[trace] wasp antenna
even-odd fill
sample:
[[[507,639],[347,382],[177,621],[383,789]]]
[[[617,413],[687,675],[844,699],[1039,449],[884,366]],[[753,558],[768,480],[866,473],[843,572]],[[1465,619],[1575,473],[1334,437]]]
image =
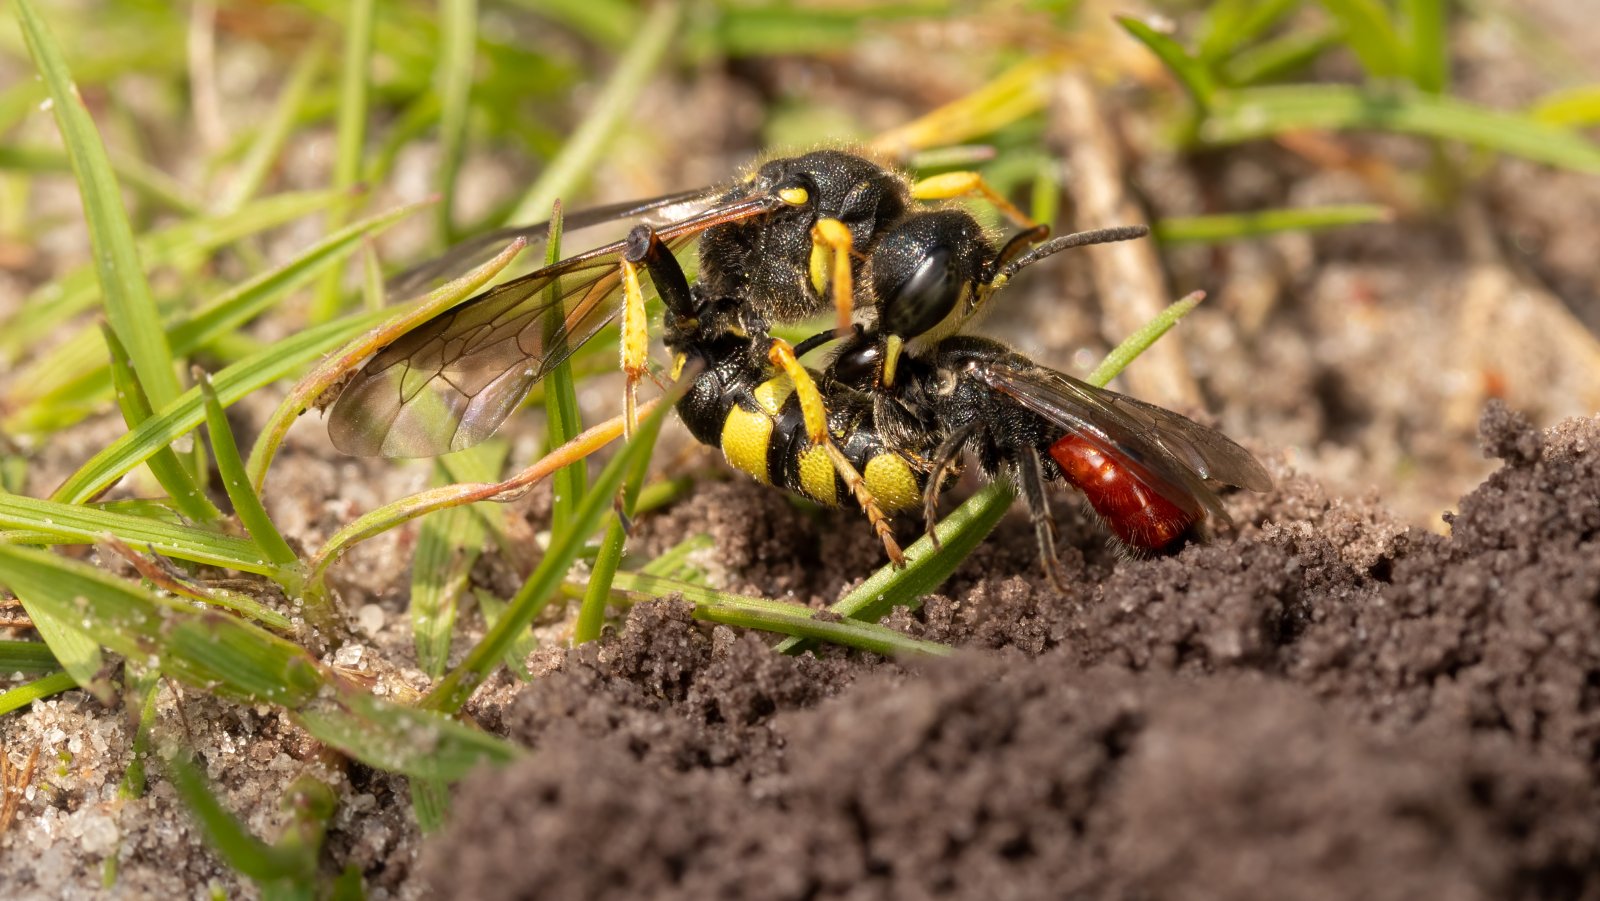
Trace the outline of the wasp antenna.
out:
[[[1025,267],[1064,250],[1083,246],[1132,240],[1147,236],[1150,230],[1146,225],[1118,226],[1069,234],[1045,242],[1003,266],[999,273],[999,280],[1006,280]]]

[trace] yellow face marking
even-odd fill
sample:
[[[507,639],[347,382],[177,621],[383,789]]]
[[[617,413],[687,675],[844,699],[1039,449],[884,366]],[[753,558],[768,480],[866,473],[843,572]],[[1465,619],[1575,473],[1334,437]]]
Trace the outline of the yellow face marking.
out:
[[[808,266],[811,284],[816,294],[820,296],[825,293],[829,276],[829,261],[830,251],[827,245],[817,240],[814,236]]]
[[[868,489],[876,500],[880,508],[887,512],[910,509],[922,503],[922,493],[914,473],[904,459],[895,454],[883,453],[873,458],[867,463],[863,475]]]
[[[829,507],[837,506],[839,502],[836,492],[835,470],[826,450],[820,446],[812,446],[803,453],[799,462],[799,473],[802,490],[810,498]]]
[[[809,198],[809,193],[805,188],[799,187],[782,188],[778,193],[779,199],[788,204],[794,206],[801,206],[808,202]]]
[[[884,386],[892,386],[894,383],[898,359],[903,348],[903,339],[898,335],[890,335],[885,343],[880,379]]]
[[[758,405],[770,416],[776,417],[789,396],[794,390],[793,380],[786,374],[780,374],[758,386],[753,393]]]
[[[722,449],[729,464],[764,484],[771,484],[767,453],[773,426],[772,417],[735,406],[730,412],[724,423],[721,438]]]

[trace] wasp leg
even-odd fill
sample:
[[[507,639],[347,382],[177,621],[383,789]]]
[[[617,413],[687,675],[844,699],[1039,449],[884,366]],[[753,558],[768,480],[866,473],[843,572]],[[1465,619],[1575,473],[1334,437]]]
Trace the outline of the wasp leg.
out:
[[[832,440],[827,428],[827,412],[825,402],[813,377],[800,363],[793,347],[781,339],[772,339],[768,355],[770,362],[789,377],[806,426],[808,440],[814,445],[823,448],[834,468],[866,515],[883,544],[892,563],[897,566],[904,566],[904,555],[892,535],[887,517],[867,486],[865,479]]]
[[[826,218],[818,221],[812,228],[813,246],[809,266],[813,286],[820,296],[831,281],[838,315],[837,327],[842,330],[850,328],[854,307],[852,266],[853,238],[847,226],[838,219]],[[828,271],[831,257],[832,273]]]
[[[1042,564],[1046,575],[1055,589],[1064,593],[1066,589],[1060,561],[1056,552],[1054,524],[1046,494],[1041,461],[1037,449],[1029,446],[1018,459],[1018,483],[1035,530]]]
[[[832,329],[810,336],[794,346],[794,353],[797,358],[829,343],[849,337],[862,331],[861,326],[853,325],[849,327]]]
[[[638,271],[643,267],[669,311],[680,319],[693,319],[694,308],[687,279],[680,265],[654,229],[647,225],[640,225],[630,231],[621,261],[623,288],[621,364],[627,378],[624,401],[624,432],[630,439],[638,420],[637,392],[639,383],[647,372],[649,339],[645,299]]]
[[[811,374],[799,361],[793,346],[781,339],[772,338],[767,357],[770,362],[789,377],[802,412],[808,438],[812,444],[820,445],[830,443],[827,427],[827,414],[826,405],[819,388]]]
[[[1038,225],[1027,215],[986,182],[976,171],[957,171],[945,173],[920,180],[912,186],[912,196],[919,200],[942,200],[974,195],[981,196],[1019,226],[1024,229],[1033,229]]]
[[[868,488],[865,479],[830,439],[823,446],[835,468],[865,514],[884,547],[887,555],[893,565],[898,568],[903,568],[906,562],[903,552],[894,538],[887,517]]]
[[[939,498],[946,473],[959,457],[965,444],[975,431],[978,423],[972,422],[955,430],[941,442],[932,457],[932,463],[924,493],[924,513],[925,533],[936,551],[942,546],[936,531]]]

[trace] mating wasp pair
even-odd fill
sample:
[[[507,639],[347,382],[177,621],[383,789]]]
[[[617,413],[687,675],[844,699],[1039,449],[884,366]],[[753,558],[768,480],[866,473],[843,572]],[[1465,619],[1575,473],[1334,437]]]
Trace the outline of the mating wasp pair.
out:
[[[939,492],[970,450],[987,476],[1014,479],[1034,519],[1046,570],[1054,577],[1054,539],[1044,484],[1059,478],[1076,486],[1121,542],[1156,551],[1226,515],[1207,481],[1264,491],[1271,483],[1257,461],[1224,435],[1171,412],[1074,379],[961,330],[1019,270],[1065,248],[1142,236],[1143,228],[1108,229],[1044,241],[1045,232],[971,174],[953,174],[911,184],[899,173],[850,153],[830,150],[768,161],[732,188],[690,192],[578,214],[568,222],[580,226],[618,219],[641,220],[625,240],[583,253],[489,290],[430,320],[377,353],[344,389],[332,408],[329,430],[337,448],[356,455],[423,456],[463,449],[487,438],[550,370],[612,320],[622,318],[622,366],[628,377],[624,422],[633,425],[636,386],[648,369],[643,274],[665,304],[664,341],[677,358],[674,377],[691,380],[677,410],[696,440],[722,449],[730,464],[760,480],[835,506],[849,495],[863,508],[895,562],[903,559],[887,525],[887,513],[922,505],[931,532]],[[923,209],[918,201],[982,193],[1022,228],[998,250],[971,215],[957,209]],[[804,322],[832,304],[837,326],[795,346],[772,336],[772,327]],[[692,286],[673,253],[699,239],[698,278]],[[798,357],[829,342],[839,345],[824,371],[806,369]],[[482,246],[479,241],[417,272],[440,275]],[[486,240],[504,240],[528,230],[498,232]]]

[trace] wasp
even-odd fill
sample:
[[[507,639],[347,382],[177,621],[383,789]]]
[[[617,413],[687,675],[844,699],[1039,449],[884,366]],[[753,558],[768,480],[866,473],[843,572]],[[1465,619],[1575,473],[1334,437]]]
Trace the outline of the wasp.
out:
[[[833,507],[851,496],[875,499],[863,507],[880,535],[887,531],[887,514],[920,506],[932,533],[939,493],[960,468],[960,458],[972,451],[986,475],[1015,481],[1034,519],[1043,565],[1053,580],[1057,575],[1053,524],[1044,485],[1058,479],[1076,487],[1121,543],[1142,552],[1166,550],[1187,535],[1203,536],[1228,519],[1212,484],[1267,489],[1271,481],[1251,455],[1228,438],[1179,414],[1094,386],[1035,363],[995,341],[961,333],[984,309],[990,297],[1024,268],[1069,248],[1143,236],[1144,227],[1109,228],[1043,242],[1043,228],[1025,229],[997,249],[973,217],[957,209],[913,213],[886,227],[863,266],[861,291],[870,299],[872,325],[825,331],[795,347],[798,354],[842,339],[825,371],[809,373],[821,385],[830,440],[822,444],[808,438],[803,401],[790,374],[773,368],[751,351],[748,333],[714,327],[716,301],[682,284],[647,228],[635,230],[630,256],[651,271],[666,306],[666,343],[678,356],[679,366],[697,365],[677,412],[697,441],[720,448],[731,465],[759,480]]]
[[[625,373],[624,424],[630,430],[636,418],[637,385],[647,373],[649,340],[644,287],[647,281],[664,300],[678,344],[716,346],[713,364],[734,365],[749,373],[784,374],[792,385],[808,441],[819,447],[876,523],[883,518],[851,457],[832,444],[826,400],[791,345],[770,335],[773,326],[803,321],[835,308],[840,331],[853,321],[856,278],[881,237],[917,214],[917,202],[976,194],[988,198],[1020,224],[1032,226],[1025,216],[973,173],[950,173],[914,183],[896,170],[842,150],[823,150],[767,161],[731,187],[702,189],[575,214],[569,221],[574,228],[633,219],[639,223],[627,239],[591,249],[481,293],[419,326],[376,353],[347,383],[330,410],[329,433],[337,449],[355,455],[427,456],[465,449],[490,436],[548,372],[614,320],[621,318],[621,365]],[[487,246],[541,229],[537,226],[487,235],[401,277],[404,288],[460,267]],[[692,287],[674,254],[698,241],[698,277]],[[900,554],[886,528],[879,529],[892,559]]]
[[[1143,227],[1115,228],[1064,236],[1024,250],[1036,236],[1025,234],[996,249],[971,215],[949,209],[911,217],[879,240],[862,274],[876,310],[874,327],[854,330],[836,350],[821,382],[831,404],[846,408],[846,395],[866,398],[875,440],[904,459],[917,461],[925,519],[932,538],[940,490],[966,453],[975,455],[985,476],[1009,478],[1017,486],[1033,521],[1046,574],[1058,578],[1053,522],[1045,485],[1060,479],[1076,488],[1118,541],[1139,552],[1167,551],[1186,536],[1204,537],[1229,520],[1213,487],[1224,484],[1262,492],[1271,488],[1270,476],[1249,452],[1221,433],[1174,412],[1087,383],[1033,361],[994,340],[962,333],[995,293],[1024,268],[1067,248],[1143,236]]]

